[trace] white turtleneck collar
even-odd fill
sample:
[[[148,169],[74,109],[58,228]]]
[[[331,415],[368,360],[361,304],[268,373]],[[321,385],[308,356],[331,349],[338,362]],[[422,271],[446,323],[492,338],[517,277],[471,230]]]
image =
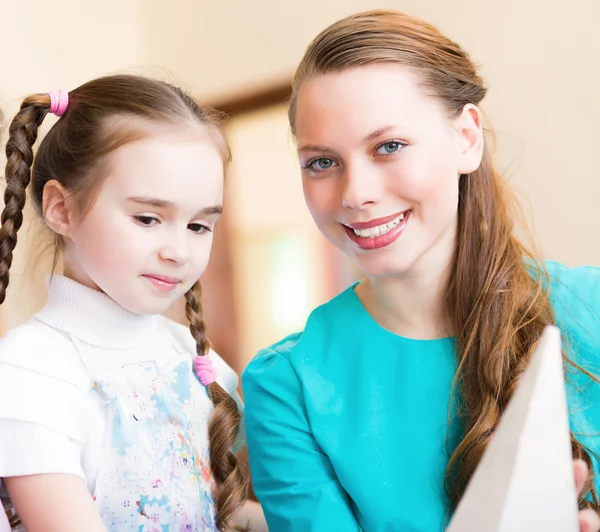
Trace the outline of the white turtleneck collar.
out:
[[[34,317],[52,327],[72,334],[88,344],[115,349],[129,349],[155,345],[157,339],[159,324],[157,315],[145,315],[134,313],[122,307],[107,295],[83,285],[65,276],[55,274],[47,278],[48,298],[47,305]]]

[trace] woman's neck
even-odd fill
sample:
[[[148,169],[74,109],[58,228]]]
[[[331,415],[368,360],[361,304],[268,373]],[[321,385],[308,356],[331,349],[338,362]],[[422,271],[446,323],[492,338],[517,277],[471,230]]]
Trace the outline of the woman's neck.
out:
[[[426,340],[448,337],[454,334],[447,308],[445,296],[450,270],[450,256],[447,260],[439,261],[423,259],[409,271],[401,275],[377,278],[367,277],[356,289],[356,294],[372,317],[383,327],[397,335],[409,338]]]

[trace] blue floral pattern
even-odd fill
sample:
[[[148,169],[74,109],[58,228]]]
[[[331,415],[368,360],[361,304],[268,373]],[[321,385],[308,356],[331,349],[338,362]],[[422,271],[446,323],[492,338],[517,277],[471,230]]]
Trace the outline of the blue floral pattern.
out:
[[[109,531],[165,532],[186,531],[195,532],[216,530],[213,493],[214,485],[209,463],[207,426],[211,408],[205,389],[195,381],[190,356],[185,356],[170,368],[159,368],[151,364],[131,364],[110,370],[94,383],[94,389],[106,406],[109,430],[96,485],[95,502]]]

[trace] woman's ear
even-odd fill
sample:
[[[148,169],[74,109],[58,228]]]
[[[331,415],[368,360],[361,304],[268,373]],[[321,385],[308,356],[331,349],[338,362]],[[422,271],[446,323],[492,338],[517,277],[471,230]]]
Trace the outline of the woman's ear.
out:
[[[483,154],[484,144],[484,137],[482,123],[482,114],[479,108],[472,104],[466,104],[460,114],[454,120],[454,128],[458,135],[457,140],[457,169],[459,175],[468,174],[472,173],[480,166]]]

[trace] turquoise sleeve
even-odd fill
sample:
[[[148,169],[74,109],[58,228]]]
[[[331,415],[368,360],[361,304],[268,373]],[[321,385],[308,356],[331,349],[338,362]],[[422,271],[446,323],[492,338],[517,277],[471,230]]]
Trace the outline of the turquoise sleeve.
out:
[[[271,532],[329,532],[336,530],[347,532],[361,531],[351,508],[349,497],[340,484],[329,460],[313,437],[303,400],[301,381],[287,358],[270,349],[261,352],[249,365],[242,378],[244,398],[246,405],[246,423],[250,465],[255,493],[262,505]]]
[[[600,462],[597,458],[600,454],[600,386],[596,379],[600,378],[600,268],[588,266],[569,268],[559,264],[550,263],[550,296],[556,313],[557,323],[561,330],[567,355],[573,361],[584,371],[567,366],[566,377],[570,423],[573,434],[590,452],[593,464],[596,490],[600,495]]]

